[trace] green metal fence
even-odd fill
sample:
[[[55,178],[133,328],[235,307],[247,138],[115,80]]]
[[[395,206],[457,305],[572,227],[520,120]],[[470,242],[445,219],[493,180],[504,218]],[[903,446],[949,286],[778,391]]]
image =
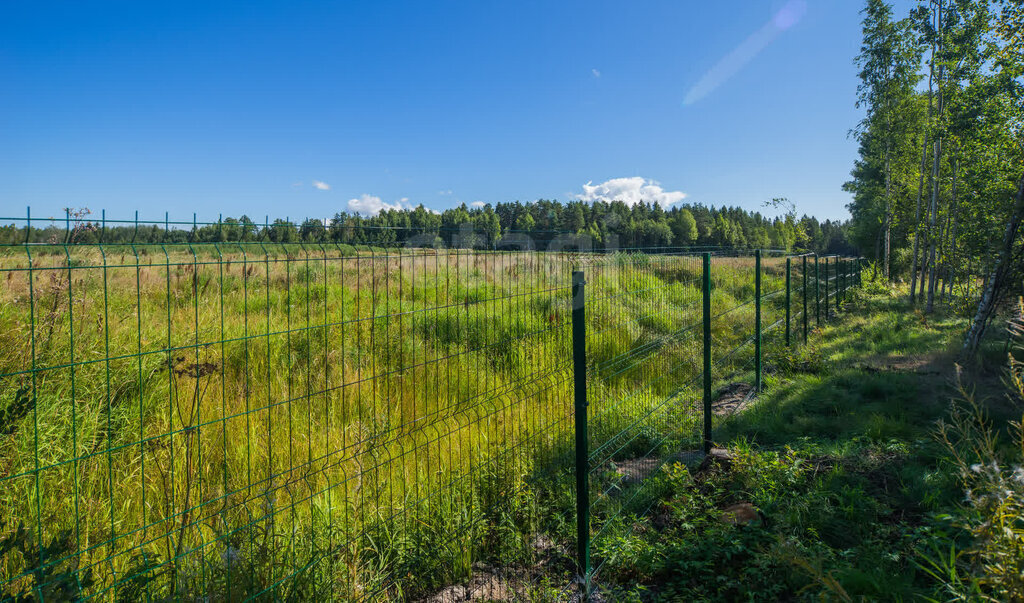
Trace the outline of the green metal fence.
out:
[[[807,341],[808,332],[839,310],[849,288],[859,283],[861,262],[854,258],[799,256],[757,250],[751,253],[661,254],[587,258],[576,278],[587,289],[578,310],[585,315],[586,328],[574,332],[577,348],[586,349],[586,357],[576,354],[576,370],[586,376],[585,398],[591,401],[589,408],[580,402],[581,388],[577,381],[577,448],[578,488],[583,500],[577,512],[578,530],[577,557],[581,584],[590,586],[607,562],[614,560],[635,516],[644,514],[657,499],[657,480],[649,480],[664,464],[697,462],[712,447],[714,423],[735,412],[762,388],[764,375],[791,346]],[[639,320],[659,320],[657,332],[632,333],[620,326],[630,304],[643,308],[637,314]],[[605,337],[634,342],[625,350],[610,355],[604,349]],[[608,289],[609,273],[612,279],[631,278],[631,285]],[[806,267],[820,262],[831,267],[815,274]],[[822,306],[826,309],[809,321],[810,311]],[[620,380],[626,373],[640,376],[624,384]]]
[[[457,248],[448,233],[316,230],[294,241],[268,222],[231,241],[222,224],[163,224],[84,222],[68,216],[63,229],[14,226],[25,238],[0,250],[0,590],[4,597],[130,599],[406,599],[493,590],[527,599],[540,587],[537,567],[587,587],[618,551],[607,537],[654,500],[647,486],[662,464],[697,460],[711,442],[722,391],[737,400],[754,394],[777,354],[836,311],[859,275],[859,263],[833,257],[818,274],[819,258],[770,252],[749,254],[666,249],[593,252],[575,238],[465,237]]]

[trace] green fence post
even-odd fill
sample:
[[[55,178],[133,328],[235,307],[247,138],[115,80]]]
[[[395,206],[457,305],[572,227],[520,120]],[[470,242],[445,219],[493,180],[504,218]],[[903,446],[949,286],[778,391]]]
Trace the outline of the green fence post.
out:
[[[839,306],[839,302],[845,303],[847,282],[846,275],[846,262],[845,258],[837,257],[837,279],[840,289],[836,306],[838,312]]]
[[[803,329],[803,341],[806,345],[808,338],[808,298],[807,275],[807,255],[802,256],[802,269],[803,291],[803,313],[802,317]]]
[[[755,250],[755,391],[760,393],[762,384],[762,358],[761,323],[761,249]]]
[[[824,314],[826,322],[829,320],[829,256],[824,256],[824,279],[825,283],[824,309]]]
[[[840,260],[839,256],[834,256],[834,273],[835,271],[834,284],[833,310],[836,315],[839,311],[840,291],[840,274],[839,269]]]
[[[840,256],[836,256],[834,261],[835,263],[834,269],[835,273],[835,284],[834,307],[835,314],[838,314],[844,291],[843,289],[842,270],[842,260]]]
[[[786,260],[786,267],[785,282],[786,286],[785,307],[785,344],[788,348],[791,344],[791,262],[791,258],[787,257]]]
[[[575,441],[576,463],[577,559],[580,584],[585,599],[589,596],[590,564],[589,470],[586,365],[585,342],[585,306],[584,302],[585,284],[583,271],[574,271],[572,275],[572,326],[573,348]]]
[[[815,253],[815,301],[816,323],[819,328],[821,325],[821,313],[820,286],[819,257]]]
[[[846,258],[845,258],[835,260],[843,267],[842,273],[843,275],[843,295],[840,296],[840,301],[846,304]]]
[[[712,446],[712,408],[711,349],[712,342],[711,335],[711,255],[708,251],[703,256],[703,306],[702,310],[703,320],[703,396],[704,418],[704,454],[710,453]]]
[[[835,282],[834,289],[834,304],[833,302],[834,313],[838,314],[840,307],[840,303],[842,299],[842,284],[841,261],[841,256],[835,256],[834,261]]]

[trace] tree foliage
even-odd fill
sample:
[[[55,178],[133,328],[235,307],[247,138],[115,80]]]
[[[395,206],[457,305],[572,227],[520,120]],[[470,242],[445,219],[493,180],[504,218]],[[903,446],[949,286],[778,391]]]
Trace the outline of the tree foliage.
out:
[[[76,243],[169,243],[245,241],[294,242],[467,247],[534,246],[545,247],[553,243],[595,249],[678,247],[715,247],[797,249],[828,253],[853,253],[845,223],[804,216],[798,219],[793,211],[775,218],[733,207],[712,208],[701,205],[680,205],[665,209],[656,204],[641,202],[630,206],[621,201],[588,203],[541,200],[531,203],[514,202],[470,208],[464,204],[438,213],[421,205],[413,209],[390,209],[368,217],[341,211],[328,220],[309,218],[297,223],[279,219],[256,225],[249,217],[225,218],[214,224],[180,225],[147,224],[138,226],[90,220],[81,215],[73,228],[61,219],[42,227],[36,220],[30,232],[12,225],[0,228],[0,243],[40,242],[63,243],[74,230]]]
[[[911,281],[911,299],[924,300],[929,311],[937,300],[973,299],[978,303],[975,332],[981,333],[994,308],[1020,282],[1023,244],[1020,225],[1024,206],[1020,193],[1024,175],[1024,9],[1018,0],[920,0],[903,19],[894,20],[891,7],[883,0],[866,0],[864,12],[864,44],[856,61],[861,70],[857,105],[866,112],[856,131],[860,152],[845,188],[852,193],[850,237],[866,254],[893,268],[891,278]],[[887,252],[886,240],[891,241],[892,254]]]

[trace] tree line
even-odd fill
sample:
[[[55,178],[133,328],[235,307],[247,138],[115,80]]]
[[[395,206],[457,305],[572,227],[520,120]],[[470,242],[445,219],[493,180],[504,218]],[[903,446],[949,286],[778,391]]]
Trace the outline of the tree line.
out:
[[[853,194],[849,239],[873,259],[885,278],[909,282],[909,299],[931,313],[937,301],[978,291],[977,307],[964,350],[974,353],[997,307],[1021,286],[1024,246],[1021,225],[1024,212],[1024,7],[1019,0],[921,0],[899,19],[885,0],[867,0],[863,12],[863,42],[856,63],[859,68],[858,106],[866,113],[854,131],[859,143],[859,157],[844,188]]]
[[[495,248],[522,245],[528,241],[539,249],[557,240],[561,245],[587,247],[595,250],[672,247],[719,247],[743,249],[764,248],[846,254],[856,253],[847,238],[848,225],[842,221],[820,220],[806,215],[798,219],[791,207],[784,216],[770,217],[736,207],[715,208],[697,204],[677,205],[667,209],[656,203],[639,202],[631,206],[621,201],[561,202],[544,199],[529,203],[511,202],[479,207],[458,206],[438,213],[421,206],[411,209],[388,209],[369,217],[341,211],[329,219],[309,218],[297,223],[285,219],[257,222],[247,216],[224,218],[215,223],[194,224],[99,222],[85,210],[68,210],[67,219],[32,227],[9,225],[0,228],[0,243],[10,245],[28,241],[36,243],[128,243],[143,244],[244,241],[295,242]],[[786,201],[778,198],[769,204],[786,207]]]

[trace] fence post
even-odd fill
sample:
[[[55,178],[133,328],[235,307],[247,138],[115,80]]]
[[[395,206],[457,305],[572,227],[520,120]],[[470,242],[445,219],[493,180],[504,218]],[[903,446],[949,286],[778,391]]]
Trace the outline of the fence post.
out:
[[[842,271],[841,273],[842,266],[841,257],[837,255],[834,259],[835,283],[834,292],[835,290],[834,301],[834,312],[838,314],[840,307],[840,303],[842,299]]]
[[[785,282],[786,286],[785,307],[785,320],[786,324],[785,329],[785,344],[788,348],[791,344],[791,257],[786,257],[786,267]]]
[[[834,260],[835,264],[835,285],[834,308],[835,313],[838,315],[840,308],[840,304],[843,298],[844,292],[842,270],[842,258],[837,255]]]
[[[841,261],[841,257],[837,255],[834,259],[834,268],[835,276],[833,308],[834,313],[838,315],[840,308],[840,303],[842,300],[842,284]]]
[[[816,253],[815,255],[815,307],[816,323],[819,328],[821,324],[820,307],[820,286],[819,263],[819,259]]]
[[[849,257],[844,260],[844,304],[848,299],[848,291],[852,285],[853,277],[852,279],[853,271],[851,264],[852,261]]]
[[[824,256],[824,279],[825,281],[824,312],[826,323],[829,319],[829,256]]]
[[[590,535],[589,500],[589,468],[586,367],[585,340],[585,283],[583,271],[574,271],[572,275],[572,327],[573,349],[575,439],[576,464],[577,558],[580,585],[583,590],[584,599],[588,598],[590,589]]]
[[[808,337],[808,302],[807,271],[807,257],[805,254],[802,258],[803,299],[803,313],[802,317],[803,327],[803,341],[806,345]]]
[[[835,281],[834,288],[833,309],[835,314],[839,314],[839,303],[841,295],[840,290],[840,285],[841,281],[840,274],[840,257],[835,255],[834,262]]]
[[[839,262],[843,269],[841,273],[843,274],[843,293],[841,301],[846,304],[846,258],[836,258],[836,261]],[[839,304],[836,304],[837,308],[839,307]]]
[[[848,272],[849,267],[848,264],[849,262],[847,258],[843,258],[842,263],[842,273],[843,275],[842,284],[843,289],[842,300],[845,305],[847,298],[847,291],[849,283]]]
[[[704,418],[704,454],[710,453],[712,445],[712,408],[711,349],[711,279],[710,275],[711,263],[711,255],[708,251],[703,256],[703,280],[702,284],[703,296],[703,396]]]
[[[760,392],[762,388],[762,348],[761,323],[761,249],[755,250],[755,391]]]

